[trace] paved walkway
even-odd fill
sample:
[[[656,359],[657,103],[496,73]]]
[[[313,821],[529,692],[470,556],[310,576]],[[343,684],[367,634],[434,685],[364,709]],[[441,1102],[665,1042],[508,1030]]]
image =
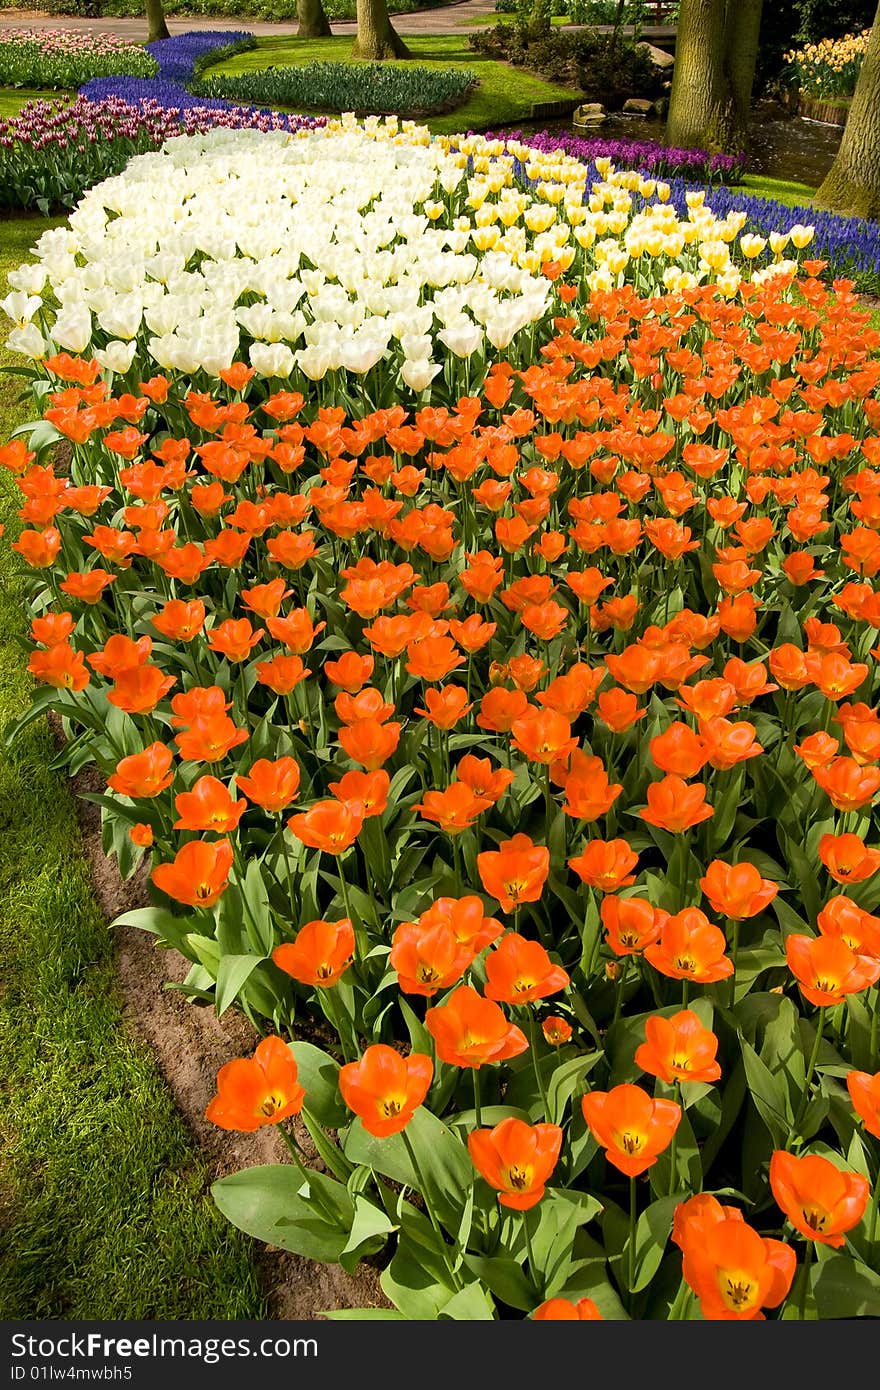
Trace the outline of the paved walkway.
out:
[[[0,30],[6,31],[27,29],[60,28],[90,32],[110,33],[139,42],[147,37],[145,17],[114,17],[92,18],[51,15],[38,11],[0,10]],[[435,35],[472,33],[474,28],[473,19],[495,16],[495,0],[460,0],[452,5],[392,16],[395,29],[402,35],[430,34]],[[196,30],[246,30],[257,36],[296,35],[296,18],[280,23],[242,17],[192,17],[169,17],[168,26],[172,34]],[[646,42],[667,41],[675,31],[668,26],[646,27],[641,32]],[[356,20],[332,22],[333,34],[353,34]]]

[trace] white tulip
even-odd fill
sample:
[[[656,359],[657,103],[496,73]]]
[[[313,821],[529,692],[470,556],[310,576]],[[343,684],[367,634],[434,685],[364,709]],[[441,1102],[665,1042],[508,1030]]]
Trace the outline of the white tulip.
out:
[[[137,345],[135,341],[131,340],[124,342],[117,340],[112,340],[102,349],[94,349],[94,357],[105,370],[121,375],[126,373],[129,369],[133,360]]]
[[[6,339],[5,346],[10,352],[19,353],[25,356],[36,359],[42,358],[46,351],[46,345],[42,335],[36,325],[31,322],[23,327],[15,328]]]
[[[249,361],[260,376],[268,377],[289,378],[294,366],[294,355],[288,346],[282,343],[254,343],[249,350]]]

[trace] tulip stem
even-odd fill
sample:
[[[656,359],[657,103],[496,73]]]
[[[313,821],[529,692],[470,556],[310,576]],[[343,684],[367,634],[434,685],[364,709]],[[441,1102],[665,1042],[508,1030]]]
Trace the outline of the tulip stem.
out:
[[[670,1147],[670,1173],[669,1196],[673,1195],[676,1191],[677,1181],[676,1165],[677,1153],[677,1139],[678,1125],[673,1132]],[[683,1113],[682,1089],[680,1083],[677,1079],[674,1083],[674,1098]]]
[[[482,1127],[481,1093],[479,1071],[478,1067],[473,1067],[472,1072],[473,1086],[474,1104],[476,1127],[478,1128]]]
[[[535,1288],[538,1289],[538,1271],[533,1248],[531,1235],[528,1222],[528,1212],[524,1210],[521,1214],[529,1267]]]
[[[735,1000],[737,961],[738,955],[740,923],[739,919],[732,919],[728,917],[727,924],[730,929],[731,937],[730,956],[734,968],[730,978],[730,993],[729,1006],[731,1010],[734,1008]]]
[[[297,1169],[308,1185],[310,1197],[315,1203],[325,1218],[334,1226],[338,1226],[338,1218],[326,1205],[315,1181],[316,1173],[303,1162],[301,1147],[294,1134],[283,1125],[278,1126]]]
[[[462,1286],[460,1278],[453,1265],[450,1251],[435,1212],[427,1194],[426,1186],[413,1145],[407,1132],[403,1128],[401,1135],[415,1178],[434,1232],[440,1245],[455,1288],[459,1291]]]
[[[283,812],[278,812],[278,832],[280,840],[285,867],[288,889],[292,898],[293,892],[293,874],[288,849],[285,838],[285,829]]]
[[[539,1063],[537,1044],[537,1029],[535,1016],[531,1008],[526,1004],[526,1009],[528,1021],[528,1027],[534,1071],[543,1109],[544,1119],[550,1121],[549,1104]]]
[[[637,1204],[636,1181],[634,1177],[630,1177],[629,1230],[627,1288],[632,1293],[635,1276],[635,1253],[637,1218]]]
[[[366,955],[366,943],[363,937],[363,933],[360,929],[360,919],[356,922],[351,910],[348,886],[343,870],[340,856],[337,860],[337,869],[346,918],[350,921],[355,933],[358,958],[363,959]]]
[[[798,1132],[808,1105],[810,1088],[824,1031],[826,1009],[823,1005],[819,1010],[819,1018],[814,1041],[808,1064],[803,1091],[796,1116],[790,1129],[786,1143],[786,1149],[790,1145],[792,1140]]]
[[[810,1279],[810,1266],[813,1254],[814,1242],[809,1239],[806,1243],[806,1249],[801,1274],[801,1278],[798,1301],[799,1320],[806,1320],[806,1308]]]
[[[689,998],[689,980],[685,977],[682,981],[682,988],[681,1007],[683,1011],[688,1008]]]
[[[869,1071],[873,1073],[877,1066],[878,1056],[878,1027],[880,1027],[880,985],[874,989],[874,996],[869,1049]]]

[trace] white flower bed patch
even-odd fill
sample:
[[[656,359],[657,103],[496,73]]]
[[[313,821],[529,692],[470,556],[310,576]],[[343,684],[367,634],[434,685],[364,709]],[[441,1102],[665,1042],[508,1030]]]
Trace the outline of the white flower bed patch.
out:
[[[463,157],[436,143],[399,143],[359,127],[305,136],[224,130],[170,140],[160,151],[135,157],[123,173],[89,190],[65,227],[47,231],[37,243],[38,266],[18,272],[20,290],[34,296],[51,292],[42,321],[49,343],[31,316],[13,333],[10,345],[35,357],[52,348],[94,354],[112,370],[126,371],[136,354],[140,368],[216,374],[242,356],[264,377],[287,378],[297,367],[312,381],[341,368],[360,375],[387,356],[412,388],[422,390],[442,367],[433,354],[468,356],[488,342],[502,350],[522,328],[545,315],[551,296],[547,278],[517,263],[526,238],[484,252],[474,209],[466,208],[468,185]]]

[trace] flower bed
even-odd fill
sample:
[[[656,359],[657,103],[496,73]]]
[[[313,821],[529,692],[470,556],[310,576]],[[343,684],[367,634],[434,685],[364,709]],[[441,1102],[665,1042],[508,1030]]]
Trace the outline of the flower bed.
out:
[[[376,63],[372,64],[349,64],[333,62],[312,62],[294,67],[274,67],[235,74],[212,75],[197,82],[192,90],[205,97],[339,113],[349,111],[358,113],[409,116],[449,111],[461,104],[475,84],[474,75],[462,69]]]
[[[787,53],[784,60],[790,65],[791,73],[801,92],[806,96],[821,100],[852,96],[872,31],[868,28],[856,35],[850,34],[838,39],[827,38],[815,43],[807,43]]]
[[[197,74],[212,64],[255,46],[255,37],[244,31],[206,31],[185,32],[147,46],[157,65],[158,77],[147,80],[134,77],[98,78],[82,85],[80,94],[94,101],[116,98],[133,105],[149,99],[168,109],[189,110],[199,107],[216,109],[230,104],[216,100],[206,101],[191,94],[188,86]]]
[[[301,117],[216,105],[195,100],[183,109],[163,104],[148,96],[130,103],[111,96],[99,101],[80,97],[52,103],[40,100],[27,103],[16,117],[0,121],[0,209],[36,209],[44,213],[74,207],[86,190],[104,178],[120,173],[133,155],[160,148],[166,139],[182,133],[193,134],[216,128],[272,130],[312,129],[322,124],[322,118]]]
[[[64,30],[43,30],[39,31],[14,31],[0,34],[0,86],[39,88],[74,88],[94,77],[122,74],[149,77],[158,71],[157,61],[140,45],[130,43],[111,34],[95,34]]]
[[[248,1169],[214,1186],[221,1210],[258,1239],[348,1267],[389,1245],[381,1286],[405,1318],[721,1318],[877,1316],[879,857],[874,803],[880,784],[876,669],[880,340],[845,283],[824,288],[816,261],[751,260],[739,216],[719,221],[694,194],[682,218],[637,176],[608,172],[584,204],[586,169],[471,138],[430,145],[425,132],[372,122],[293,140],[234,132],[174,142],[88,194],[67,227],[46,233],[4,302],[15,348],[30,354],[40,421],[0,452],[22,489],[21,530],[12,542],[30,570],[35,707],[16,727],[51,707],[68,722],[70,764],[100,766],[105,843],[127,873],[149,852],[156,905],[123,918],[179,948],[193,964],[185,989],[221,1012],[236,1003],[269,1031],[253,1055],[222,1068],[208,1117],[229,1130],[276,1124],[291,1141],[291,1164]],[[301,1113],[327,1171],[305,1171],[285,1122]],[[333,1030],[330,1053],[308,1038],[315,1014]],[[69,474],[55,472],[51,447],[69,440]]]
[[[600,136],[583,137],[567,131],[541,131],[535,132],[509,131],[499,138],[523,141],[539,151],[561,150],[566,154],[587,164],[594,164],[597,159],[608,159],[618,168],[638,169],[647,175],[662,178],[681,177],[696,183],[735,183],[740,181],[747,170],[748,162],[746,155],[714,155],[705,151],[668,147],[657,142],[604,138]]]

